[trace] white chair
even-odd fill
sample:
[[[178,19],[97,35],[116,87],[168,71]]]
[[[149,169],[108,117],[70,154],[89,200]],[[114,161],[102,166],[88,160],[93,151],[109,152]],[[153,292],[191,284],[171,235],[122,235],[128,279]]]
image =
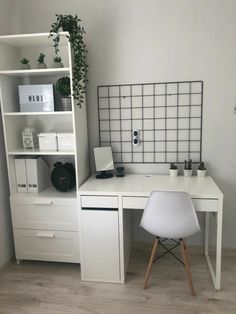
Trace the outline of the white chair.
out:
[[[183,262],[187,276],[188,281],[192,295],[196,295],[192,282],[192,278],[189,266],[190,263],[189,254],[185,238],[194,234],[201,230],[200,228],[195,210],[190,197],[186,192],[153,190],[150,195],[142,216],[140,226],[150,233],[156,236],[153,246],[150,258],[145,275],[144,288],[147,289],[151,269],[154,261],[158,243],[159,243],[178,259],[171,251],[173,249],[167,249],[159,238],[170,239],[178,239],[178,241],[174,240],[176,244],[175,246],[180,245]]]

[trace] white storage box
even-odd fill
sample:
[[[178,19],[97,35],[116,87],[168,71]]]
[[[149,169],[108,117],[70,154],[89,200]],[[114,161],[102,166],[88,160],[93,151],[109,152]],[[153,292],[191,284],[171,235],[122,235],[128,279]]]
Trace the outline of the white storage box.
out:
[[[49,112],[54,111],[54,102],[53,85],[51,84],[42,84],[40,85],[20,85],[18,86],[19,90],[20,110],[22,112]]]
[[[57,134],[55,133],[40,133],[38,134],[39,142],[39,150],[46,151],[57,151]]]
[[[75,147],[74,146],[74,134],[72,133],[57,133],[58,145],[58,150],[61,151],[73,151]]]

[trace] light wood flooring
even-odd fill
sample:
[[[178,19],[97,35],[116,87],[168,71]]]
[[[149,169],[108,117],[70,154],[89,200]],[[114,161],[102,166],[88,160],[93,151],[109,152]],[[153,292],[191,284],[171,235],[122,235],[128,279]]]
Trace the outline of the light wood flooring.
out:
[[[236,254],[231,254],[224,255],[222,269],[222,290],[217,292],[213,288],[211,280],[204,257],[200,254],[192,254],[191,263],[193,279],[198,294],[196,298],[190,295],[183,266],[170,255],[164,257],[157,263],[153,265],[153,269],[151,275],[150,286],[146,291],[142,288],[148,253],[143,246],[136,245],[132,253],[125,285],[84,282],[80,281],[80,269],[78,265],[73,264],[23,261],[22,265],[11,264],[0,273],[0,314],[53,314],[57,313],[92,314],[147,314],[151,313],[162,314],[171,314],[175,313],[182,314],[199,314],[210,313],[219,314],[236,313]]]

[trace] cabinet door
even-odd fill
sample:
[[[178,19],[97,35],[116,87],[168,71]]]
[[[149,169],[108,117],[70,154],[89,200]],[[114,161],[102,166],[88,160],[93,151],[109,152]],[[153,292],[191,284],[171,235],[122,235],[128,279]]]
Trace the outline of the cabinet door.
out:
[[[98,209],[94,208],[86,209],[82,209],[82,233],[83,253],[82,276],[83,280],[111,282],[120,282],[120,270],[119,249],[118,214],[118,209]]]

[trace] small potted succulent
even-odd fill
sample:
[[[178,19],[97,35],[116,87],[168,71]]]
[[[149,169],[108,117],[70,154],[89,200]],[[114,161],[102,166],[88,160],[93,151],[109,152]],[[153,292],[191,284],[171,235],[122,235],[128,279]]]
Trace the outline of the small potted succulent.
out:
[[[70,111],[72,110],[71,105],[71,95],[70,78],[66,76],[57,80],[55,87],[57,91],[61,97],[62,107],[63,111]]]
[[[30,61],[30,60],[24,57],[25,58],[20,59],[21,67],[21,69],[30,69],[31,68],[29,63]]]
[[[189,177],[192,176],[192,159],[187,160],[189,161],[185,160],[184,165],[184,171],[183,169],[184,175],[185,177]]]
[[[54,62],[54,68],[63,68],[64,66],[62,62],[62,60],[60,56],[55,56],[53,60]]]
[[[169,175],[173,177],[177,177],[178,175],[178,169],[177,165],[174,164],[176,163],[170,163],[169,174]]]
[[[44,61],[45,55],[46,54],[41,53],[40,54],[37,60],[38,61],[37,66],[38,69],[43,69],[47,68],[47,67]]]
[[[205,164],[203,161],[201,162],[200,163],[197,170],[197,176],[200,177],[205,177],[206,175],[206,169]]]

